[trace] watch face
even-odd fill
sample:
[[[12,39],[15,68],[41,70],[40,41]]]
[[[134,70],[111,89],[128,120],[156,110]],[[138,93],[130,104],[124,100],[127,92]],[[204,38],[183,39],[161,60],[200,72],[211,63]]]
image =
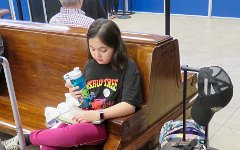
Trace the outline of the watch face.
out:
[[[100,111],[99,112],[100,116],[100,120],[103,120],[104,118],[104,114],[102,110]]]

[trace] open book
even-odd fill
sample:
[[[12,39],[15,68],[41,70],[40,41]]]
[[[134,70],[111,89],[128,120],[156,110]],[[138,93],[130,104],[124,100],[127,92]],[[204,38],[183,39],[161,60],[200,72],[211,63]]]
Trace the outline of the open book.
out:
[[[57,117],[56,119],[63,122],[70,124],[77,123],[71,119],[78,114],[82,113],[83,111],[82,109],[77,106],[72,106],[71,108]]]
[[[64,122],[68,124],[72,124],[77,123],[71,119],[73,118],[73,117],[77,115],[82,113],[83,111],[82,109],[77,106],[72,106],[70,109],[56,117],[57,120]],[[94,124],[99,124],[102,122],[100,121],[95,121],[90,123]]]

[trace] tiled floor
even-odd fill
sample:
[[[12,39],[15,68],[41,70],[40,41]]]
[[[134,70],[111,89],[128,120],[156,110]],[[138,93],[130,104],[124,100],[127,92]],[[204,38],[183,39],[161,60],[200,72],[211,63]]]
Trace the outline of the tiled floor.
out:
[[[224,68],[230,76],[234,85],[234,94],[230,103],[220,111],[216,113],[210,123],[209,132],[210,142],[210,146],[222,150],[236,150],[240,149],[240,119],[237,118],[240,116],[240,79],[239,81],[240,73],[240,19],[221,19],[202,17],[179,16],[171,16],[171,36],[179,40],[181,65],[187,64],[193,67],[201,67],[217,65]],[[164,18],[164,14],[135,13],[131,19],[113,19],[119,26],[121,30],[126,31],[157,34],[164,34],[165,29]],[[0,134],[1,139],[7,137],[4,135]],[[31,147],[30,149],[39,149]]]
[[[210,123],[209,130],[210,146],[222,150],[236,150],[240,149],[240,119],[237,118],[240,116],[240,79],[239,81],[240,73],[240,19],[231,19],[199,17],[172,15],[171,18],[171,36],[179,40],[181,65],[187,64],[190,66],[199,68],[209,66],[217,65],[223,67],[229,75],[234,85],[234,94],[230,103],[220,111],[216,113]],[[162,14],[139,13],[132,15],[131,19],[122,20],[118,19],[113,19],[119,26],[121,30],[126,31],[160,34],[165,34],[165,28],[164,15]]]

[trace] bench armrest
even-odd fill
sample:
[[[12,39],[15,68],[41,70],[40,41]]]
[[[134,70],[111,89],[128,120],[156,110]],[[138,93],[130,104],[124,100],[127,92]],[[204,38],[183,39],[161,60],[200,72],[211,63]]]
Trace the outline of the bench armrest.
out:
[[[107,125],[109,133],[114,133],[112,134],[120,135],[125,142],[126,139],[126,141],[131,139],[144,131],[148,126],[147,117],[149,114],[147,113],[148,107],[143,107],[143,108],[132,114],[127,116],[111,119],[110,118],[107,122],[108,125]]]

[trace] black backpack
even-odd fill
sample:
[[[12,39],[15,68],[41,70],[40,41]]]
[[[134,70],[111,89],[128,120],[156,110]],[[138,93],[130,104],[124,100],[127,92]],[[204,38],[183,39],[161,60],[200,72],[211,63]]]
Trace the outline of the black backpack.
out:
[[[0,36],[0,56],[4,56],[4,48],[3,41],[1,35]],[[0,74],[2,70],[2,64],[0,64]]]

